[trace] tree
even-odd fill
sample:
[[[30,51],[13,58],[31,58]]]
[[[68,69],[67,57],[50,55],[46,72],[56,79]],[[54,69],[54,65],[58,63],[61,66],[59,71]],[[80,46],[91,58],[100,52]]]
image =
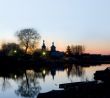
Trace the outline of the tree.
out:
[[[20,48],[18,44],[14,43],[8,43],[6,44],[2,44],[2,50],[0,51],[2,51],[4,55],[9,56],[13,56],[17,54],[20,54],[18,55],[23,54],[23,50],[21,49]]]
[[[72,44],[71,48],[72,54],[80,54],[84,53],[85,49],[86,48],[82,45],[78,45],[74,46]]]
[[[72,51],[71,53],[71,48],[68,44],[66,51],[66,54],[69,55],[71,55]]]
[[[21,46],[22,46],[25,51],[25,53],[27,53],[29,49],[30,50],[34,50],[35,49],[37,44],[39,41],[41,37],[39,33],[34,29],[33,28],[29,28],[27,29],[23,29],[19,31],[18,30],[16,34],[17,36],[19,41]]]

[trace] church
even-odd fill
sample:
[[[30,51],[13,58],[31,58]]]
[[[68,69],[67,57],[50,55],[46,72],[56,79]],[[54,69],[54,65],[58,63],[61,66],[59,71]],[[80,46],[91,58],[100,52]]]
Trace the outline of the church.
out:
[[[54,42],[52,42],[52,46],[50,47],[50,51],[47,52],[49,52],[49,56],[53,58],[60,58],[64,56],[64,53],[59,51],[56,51],[56,45],[55,47]],[[43,41],[43,44],[41,48],[43,49],[41,50],[46,52],[47,51],[44,39]]]

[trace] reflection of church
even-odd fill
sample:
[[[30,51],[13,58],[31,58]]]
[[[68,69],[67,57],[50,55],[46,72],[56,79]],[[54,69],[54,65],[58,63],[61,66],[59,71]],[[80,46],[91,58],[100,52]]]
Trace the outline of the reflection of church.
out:
[[[64,56],[64,53],[62,52],[56,51],[56,48],[53,41],[52,43],[52,47],[51,45],[50,49],[49,53],[50,51],[50,56],[55,58],[59,58]],[[42,50],[45,51],[46,51],[46,47],[44,39],[43,41]]]

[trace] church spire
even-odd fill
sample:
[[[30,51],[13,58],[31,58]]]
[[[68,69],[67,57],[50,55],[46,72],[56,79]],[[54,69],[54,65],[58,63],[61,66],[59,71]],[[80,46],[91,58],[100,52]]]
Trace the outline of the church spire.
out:
[[[44,39],[43,41],[42,50],[46,50],[45,41]]]
[[[52,52],[56,51],[56,47],[54,46],[54,42],[52,42],[51,51]]]

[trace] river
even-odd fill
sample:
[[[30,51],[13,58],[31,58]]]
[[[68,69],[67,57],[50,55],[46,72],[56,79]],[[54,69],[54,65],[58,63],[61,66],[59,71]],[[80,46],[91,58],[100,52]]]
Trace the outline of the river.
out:
[[[92,65],[85,65],[87,66],[81,65],[73,65],[75,64],[70,65],[66,64],[68,65],[51,65],[51,67],[44,67],[38,70],[28,69],[24,72],[20,73],[21,74],[12,73],[7,76],[6,76],[2,73],[0,73],[0,98],[32,98],[36,98],[39,93],[47,92],[53,90],[58,90],[59,88],[59,84],[66,83],[76,82],[87,81],[93,81],[94,79],[94,73],[98,70],[103,70],[110,66],[110,64]],[[5,73],[7,73],[6,71]]]

